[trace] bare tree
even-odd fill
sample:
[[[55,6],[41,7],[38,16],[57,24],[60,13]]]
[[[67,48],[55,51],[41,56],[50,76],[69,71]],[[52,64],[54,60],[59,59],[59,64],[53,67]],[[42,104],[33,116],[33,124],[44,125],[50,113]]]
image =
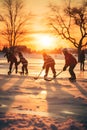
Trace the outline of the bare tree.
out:
[[[26,34],[29,32],[29,31],[26,29],[30,27],[26,27],[29,25],[29,21],[31,17],[31,16],[30,12],[29,14],[27,13],[25,14],[23,9],[24,9],[23,1],[21,0],[4,0],[0,2],[2,2],[2,7],[1,7],[2,9],[0,13],[0,24],[2,25],[0,29],[0,34],[9,45],[10,47],[13,46],[18,45],[21,41],[22,43],[24,39]]]
[[[49,7],[51,10],[51,15],[49,16],[50,24],[56,32],[58,35],[59,37],[59,35],[64,39],[68,40],[73,46],[74,44],[75,49],[76,47],[78,51],[78,60],[79,62],[79,57],[81,49],[87,45],[87,2],[83,1],[81,5],[79,6],[76,5],[76,7],[74,6],[71,7],[71,1],[69,0],[69,5],[63,10],[64,11],[60,13],[59,8],[61,8],[56,5],[50,4]]]

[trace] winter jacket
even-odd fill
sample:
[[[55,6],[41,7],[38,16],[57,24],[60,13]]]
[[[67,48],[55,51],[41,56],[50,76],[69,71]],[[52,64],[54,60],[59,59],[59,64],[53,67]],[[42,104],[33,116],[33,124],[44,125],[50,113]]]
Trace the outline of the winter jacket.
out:
[[[22,56],[20,56],[20,61],[18,62],[24,64],[22,65],[27,65],[28,63],[28,61]]]
[[[45,66],[50,66],[54,64],[55,66],[55,61],[54,60],[51,56],[47,55],[45,56],[44,57],[44,63],[43,68],[47,67]]]
[[[15,63],[17,62],[17,59],[15,55],[11,52],[7,52],[4,56],[5,57],[6,55],[8,62],[12,62]]]
[[[67,68],[69,66],[75,66],[77,63],[77,61],[73,55],[69,53],[66,53],[65,56],[65,67]]]

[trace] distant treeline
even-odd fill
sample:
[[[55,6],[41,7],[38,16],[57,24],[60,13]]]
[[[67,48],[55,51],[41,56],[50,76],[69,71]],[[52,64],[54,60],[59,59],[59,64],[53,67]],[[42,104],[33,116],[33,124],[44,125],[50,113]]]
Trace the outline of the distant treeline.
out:
[[[15,52],[19,52],[22,51],[20,52],[31,53],[43,53],[44,52],[56,54],[61,54],[62,53],[62,49],[64,48],[56,48],[52,50],[45,49],[41,50],[36,51],[38,50],[32,50],[31,48],[27,48],[25,45],[22,45],[18,46],[13,46],[9,48],[5,46],[3,48],[1,51],[4,51],[6,49],[10,49]],[[69,48],[67,49],[72,53],[77,54],[77,49]],[[85,53],[87,54],[87,49],[85,49]]]

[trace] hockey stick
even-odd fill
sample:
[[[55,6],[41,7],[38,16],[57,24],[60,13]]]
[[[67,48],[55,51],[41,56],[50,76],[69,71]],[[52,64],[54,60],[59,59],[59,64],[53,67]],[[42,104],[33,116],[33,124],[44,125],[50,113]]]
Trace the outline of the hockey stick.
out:
[[[51,80],[56,79],[54,77],[52,78],[48,79],[50,78],[44,78],[44,80],[49,81],[53,81]],[[64,71],[62,69],[57,75],[56,73],[56,77]]]
[[[44,69],[42,69],[37,77],[34,77],[35,80],[37,80],[41,74],[43,70]]]
[[[56,77],[64,71],[62,69],[57,75],[56,73]]]

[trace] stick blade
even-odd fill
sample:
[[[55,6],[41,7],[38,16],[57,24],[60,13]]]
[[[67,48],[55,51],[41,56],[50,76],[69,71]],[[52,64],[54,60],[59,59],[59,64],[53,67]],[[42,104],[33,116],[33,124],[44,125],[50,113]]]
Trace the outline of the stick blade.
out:
[[[51,81],[56,78],[44,78],[44,80],[49,81]]]
[[[37,78],[39,77],[34,77],[35,80],[39,79]]]

